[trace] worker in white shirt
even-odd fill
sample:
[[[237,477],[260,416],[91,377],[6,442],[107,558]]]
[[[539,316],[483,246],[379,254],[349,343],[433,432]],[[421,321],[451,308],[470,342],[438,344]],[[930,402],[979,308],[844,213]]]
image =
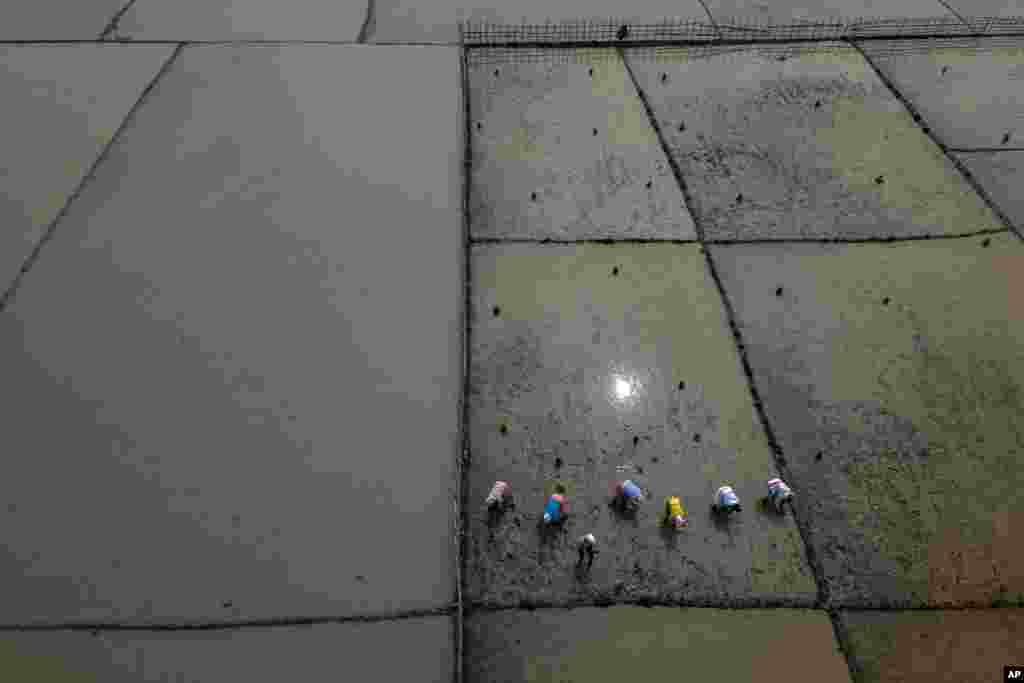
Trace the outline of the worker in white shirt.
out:
[[[792,505],[793,494],[790,488],[779,478],[774,478],[768,481],[768,502],[772,504],[776,510],[780,514],[784,512],[784,505],[788,503]]]
[[[588,533],[580,538],[578,542],[578,557],[577,568],[582,568],[585,557],[587,561],[586,570],[589,571],[592,566],[595,556],[597,552],[596,547],[596,538],[592,533]]]
[[[741,506],[738,497],[731,486],[722,486],[717,491],[712,506],[712,510],[717,513],[728,514],[741,511]]]

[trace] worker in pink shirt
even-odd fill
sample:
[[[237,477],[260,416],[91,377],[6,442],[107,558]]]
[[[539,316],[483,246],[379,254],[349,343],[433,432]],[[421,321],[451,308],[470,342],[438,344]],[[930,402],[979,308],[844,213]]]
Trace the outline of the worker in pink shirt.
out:
[[[505,510],[511,503],[511,490],[508,483],[501,481],[496,481],[485,501],[488,512],[488,522],[492,526],[499,522],[501,516]]]
[[[511,490],[509,484],[503,481],[497,481],[492,488],[485,502],[488,508],[503,508],[509,504],[511,500]]]

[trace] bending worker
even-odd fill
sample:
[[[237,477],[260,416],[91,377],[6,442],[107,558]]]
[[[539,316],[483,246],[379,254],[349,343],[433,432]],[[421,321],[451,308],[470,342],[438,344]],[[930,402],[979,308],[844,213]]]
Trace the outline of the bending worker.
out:
[[[491,509],[502,509],[509,503],[511,496],[511,491],[508,483],[501,481],[496,481],[493,487],[485,502],[486,506]]]
[[[560,485],[556,485],[555,492],[549,499],[544,509],[543,520],[545,524],[558,523],[564,519],[567,513],[566,500],[564,495],[565,491],[564,487]]]
[[[589,533],[580,538],[578,544],[578,558],[577,567],[582,567],[586,556],[587,562],[586,569],[589,570],[592,566],[595,556],[597,552],[596,547],[596,539],[592,533]]]
[[[635,483],[630,480],[625,481],[616,485],[615,491],[616,499],[621,508],[625,510],[635,511],[643,500],[643,495],[641,489]]]
[[[741,511],[741,506],[738,497],[731,486],[721,486],[717,492],[712,507],[713,511],[719,513],[729,513]]]
[[[677,530],[687,526],[688,524],[687,514],[681,503],[681,499],[677,496],[671,496],[666,498],[663,522],[666,526],[671,526]]]
[[[790,488],[780,478],[775,478],[768,481],[768,501],[773,504],[777,512],[782,513],[784,512],[783,506],[787,503],[792,504],[793,494]]]

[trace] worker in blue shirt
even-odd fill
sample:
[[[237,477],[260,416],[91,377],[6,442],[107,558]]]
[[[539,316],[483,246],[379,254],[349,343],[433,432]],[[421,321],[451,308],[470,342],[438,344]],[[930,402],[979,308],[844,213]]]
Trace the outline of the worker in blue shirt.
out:
[[[635,483],[630,480],[625,481],[616,485],[615,491],[616,501],[621,509],[633,512],[637,510],[640,504],[644,499],[642,491]]]

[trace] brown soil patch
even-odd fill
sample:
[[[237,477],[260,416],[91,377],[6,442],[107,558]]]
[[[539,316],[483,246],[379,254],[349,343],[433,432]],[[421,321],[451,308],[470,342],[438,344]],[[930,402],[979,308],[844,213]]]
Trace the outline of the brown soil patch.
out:
[[[1013,600],[1024,597],[1024,545],[1014,541],[1024,530],[1024,513],[1001,511],[993,514],[991,536],[966,536],[961,528],[948,528],[937,536],[929,548],[929,603],[934,605],[949,604],[987,604],[994,598]]]
[[[1024,631],[1024,610],[1014,609],[896,612],[856,612],[843,614],[849,630],[855,656],[861,668],[858,683],[932,683],[939,681],[954,683],[983,683],[1000,679],[1003,665],[1024,661],[1024,643],[1018,635]]]

